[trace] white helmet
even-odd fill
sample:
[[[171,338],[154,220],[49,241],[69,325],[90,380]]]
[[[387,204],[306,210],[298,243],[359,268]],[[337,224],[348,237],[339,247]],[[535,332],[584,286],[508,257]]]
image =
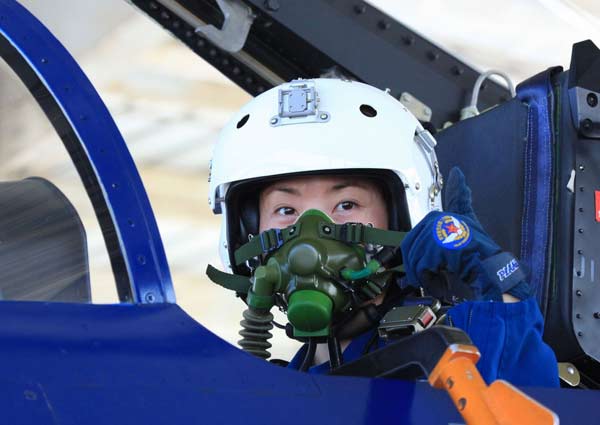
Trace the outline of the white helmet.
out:
[[[433,137],[401,103],[389,94],[366,84],[336,79],[316,79],[312,80],[295,80],[271,89],[253,99],[239,111],[221,132],[215,147],[210,169],[209,203],[215,214],[222,214],[220,256],[227,270],[239,274],[249,274],[244,265],[236,266],[233,257],[234,251],[248,241],[249,235],[258,233],[258,196],[261,186],[284,176],[295,174],[324,174],[350,170],[355,173],[378,179],[384,192],[390,212],[389,228],[395,230],[409,230],[430,211],[442,209],[440,193],[442,182],[434,150],[436,143]]]

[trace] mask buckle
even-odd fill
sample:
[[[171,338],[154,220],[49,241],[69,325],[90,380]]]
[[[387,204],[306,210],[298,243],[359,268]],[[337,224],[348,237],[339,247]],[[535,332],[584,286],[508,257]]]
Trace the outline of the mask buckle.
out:
[[[262,232],[259,236],[260,240],[261,248],[264,254],[269,253],[275,250],[280,248],[284,243],[283,235],[281,229],[276,228],[268,231]],[[272,236],[275,238],[274,243],[272,243]]]

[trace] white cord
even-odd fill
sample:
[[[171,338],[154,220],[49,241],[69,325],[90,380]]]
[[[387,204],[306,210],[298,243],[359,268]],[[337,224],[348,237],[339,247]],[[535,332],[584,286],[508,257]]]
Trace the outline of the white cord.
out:
[[[494,70],[489,70],[479,75],[474,85],[470,104],[461,110],[460,118],[461,120],[475,116],[479,115],[479,111],[477,107],[478,99],[481,86],[486,79],[495,74],[505,80],[507,84],[512,97],[516,97],[516,91],[514,85],[509,77],[504,73],[500,71]]]

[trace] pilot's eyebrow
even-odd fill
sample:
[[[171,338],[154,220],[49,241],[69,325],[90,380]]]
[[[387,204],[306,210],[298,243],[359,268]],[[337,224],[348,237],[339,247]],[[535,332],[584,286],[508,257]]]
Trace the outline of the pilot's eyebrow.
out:
[[[272,190],[282,192],[296,196],[301,196],[301,195],[300,191],[296,189],[291,187],[282,186],[280,187],[276,187]]]
[[[357,181],[347,181],[345,182],[336,184],[329,189],[329,191],[339,191],[349,187],[357,187],[366,190],[370,189],[369,188],[361,182]]]

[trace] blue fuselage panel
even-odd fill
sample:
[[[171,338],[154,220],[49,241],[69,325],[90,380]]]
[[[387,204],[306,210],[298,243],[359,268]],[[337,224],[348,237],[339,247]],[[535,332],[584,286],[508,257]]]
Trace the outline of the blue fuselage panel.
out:
[[[430,388],[427,383],[393,380],[319,376],[305,374],[279,367],[247,355],[219,338],[193,320],[177,306],[172,304],[138,305],[131,304],[97,305],[4,301],[0,304],[0,418],[4,424],[42,424],[49,423],[72,424],[159,423],[186,424],[197,423],[251,424],[312,423],[344,424],[355,423],[435,424],[462,423],[461,419],[444,392]],[[595,414],[594,401],[600,401],[600,393],[594,391],[556,390],[528,388],[524,391],[559,413],[562,423],[586,423],[585,419]]]

